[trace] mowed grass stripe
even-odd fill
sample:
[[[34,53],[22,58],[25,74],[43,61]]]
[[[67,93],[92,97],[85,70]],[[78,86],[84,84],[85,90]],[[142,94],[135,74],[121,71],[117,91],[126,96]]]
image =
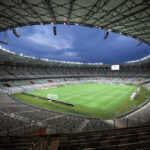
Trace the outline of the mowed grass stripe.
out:
[[[44,90],[44,91],[39,93],[36,91],[31,92],[32,94],[37,93],[38,93],[39,96],[46,97],[47,97],[47,94],[52,93],[50,94],[55,94],[59,93],[59,98],[58,100],[65,102],[71,103],[75,105],[82,105],[85,107],[93,108],[95,109],[97,105],[97,109],[98,108],[102,106],[107,105],[108,102],[109,104],[110,99],[112,99],[113,94],[110,95],[111,98],[105,98],[105,95],[107,95],[111,93],[110,91],[112,91],[112,88],[110,88],[110,85],[104,84],[102,85],[104,86],[97,84],[81,84],[77,85],[72,85],[55,88],[53,88],[49,90]],[[118,86],[120,87],[120,85],[115,85],[111,85],[113,87],[113,91],[115,91],[115,92],[120,90],[121,89],[118,90]],[[70,92],[71,90],[69,89],[73,89],[72,92]],[[104,104],[100,102],[104,101]],[[66,93],[68,94],[63,94]],[[87,100],[88,98],[88,102]],[[86,100],[86,104],[85,102]]]
[[[106,93],[108,93],[111,89],[107,87],[103,86],[105,87],[101,86],[101,88],[97,88],[97,87],[90,89],[90,91],[88,91],[88,95],[86,91],[84,95],[83,93],[79,96],[84,96],[85,95],[87,97],[91,97],[93,101],[93,98],[101,97],[102,95],[106,95]]]
[[[103,101],[107,100],[105,99],[109,97],[105,95],[108,95],[109,93],[112,89],[111,89],[107,87],[106,87],[104,88],[99,92],[97,91],[92,91],[93,95],[92,93],[90,97],[92,98],[87,102],[87,104],[88,106],[94,108],[94,109],[98,108],[99,110],[99,108],[104,106]],[[113,97],[109,96],[110,97],[112,98]]]
[[[67,102],[72,102],[74,104],[81,105],[87,107],[96,109],[95,108],[96,106],[99,107],[101,106],[101,99],[102,101],[101,96],[102,94],[106,95],[111,89],[106,86],[108,85],[103,86],[105,87],[101,86],[98,89],[97,85],[96,88],[94,84],[94,87],[93,85],[91,90],[91,86],[88,88],[86,87],[89,86],[85,84],[83,88],[83,90],[82,90],[79,92],[78,92],[71,97],[64,101]],[[96,103],[94,102],[97,101]],[[86,104],[85,102],[86,100]]]
[[[129,96],[132,91],[133,93],[133,89],[135,89],[135,87],[133,87],[129,89],[125,92],[116,98],[111,102],[107,104],[104,108],[105,109],[111,106],[112,104],[117,103],[117,104],[114,105],[117,105],[118,104],[118,100],[119,101],[125,100],[125,96],[127,95],[127,98]]]
[[[119,95],[123,93],[123,92],[124,91],[119,89],[118,91],[118,87],[114,87],[116,88],[113,88],[113,90],[109,88],[110,89],[105,89],[104,94],[105,92],[104,96],[101,97],[101,95],[97,94],[97,97],[93,97],[95,98],[94,101],[88,102],[89,106],[91,107],[91,106],[95,109],[100,109],[100,108],[104,109],[105,107],[106,106],[111,102],[115,100],[117,98],[115,97],[114,96],[114,92],[116,96],[116,92],[118,96]],[[112,107],[108,108],[108,110],[112,109],[110,108]]]
[[[62,100],[66,102],[68,101],[68,97],[70,97],[70,95],[73,95],[75,98],[78,93],[83,93],[81,92],[85,91],[84,87],[81,88],[82,84],[80,85],[73,85],[63,86],[55,88],[47,89],[43,91],[42,89],[42,92],[38,91],[37,93],[37,91],[29,92],[27,93],[35,94],[39,96],[46,97],[47,97],[48,94],[57,94],[59,97],[60,102]],[[79,88],[80,87],[80,90]]]
[[[36,96],[47,97],[48,94],[55,94],[59,96],[58,101],[69,102],[67,103],[75,104],[73,108],[61,104],[51,103],[47,101],[40,99],[39,100],[33,97],[29,99],[30,96],[25,96],[22,94],[18,94],[18,97],[22,99],[22,102],[24,98],[26,102],[30,103],[30,99],[32,104],[49,109],[65,112],[72,113],[81,114],[85,114],[89,116],[93,116],[97,117],[99,116],[104,119],[108,119],[113,117],[114,116],[119,114],[130,110],[133,104],[137,106],[143,102],[144,102],[146,98],[146,94],[148,94],[148,92],[145,88],[141,87],[142,91],[144,91],[144,92],[138,95],[133,102],[131,102],[130,97],[133,92],[138,86],[128,85],[120,85],[92,83],[88,83],[84,84],[81,84],[62,86],[54,88],[46,89],[38,91],[35,91],[27,92]],[[17,98],[17,94],[15,94],[16,96]]]
[[[83,90],[80,95],[76,96],[75,94],[74,98],[75,97],[78,104],[83,104],[88,106],[90,101],[94,101],[93,100],[95,101],[96,99],[96,95],[95,97],[96,93],[98,93],[98,96],[101,92],[102,93],[106,91],[103,91],[106,87],[105,88],[101,87],[99,88],[95,87],[94,89],[93,86],[91,90],[91,88],[88,88],[88,91],[85,86],[84,92]],[[85,103],[86,100],[87,103]],[[81,99],[82,96],[82,101]]]
[[[111,90],[109,94],[109,98],[106,97],[106,100],[105,98],[103,102],[105,106],[113,102],[114,100],[119,99],[125,98],[123,97],[125,96],[121,96],[126,92],[124,89],[120,89],[119,87],[119,89],[118,88],[114,89],[111,89]],[[130,86],[128,89],[128,92],[131,88]],[[132,90],[132,92],[133,92],[133,91]],[[118,97],[119,97],[120,98],[118,98]]]

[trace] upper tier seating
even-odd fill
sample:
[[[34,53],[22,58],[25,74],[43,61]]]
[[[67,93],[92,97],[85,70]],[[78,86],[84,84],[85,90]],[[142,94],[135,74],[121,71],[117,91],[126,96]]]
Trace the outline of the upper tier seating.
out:
[[[15,80],[11,80],[3,81],[5,80],[0,81],[0,93],[9,93],[20,92],[29,89],[33,89],[45,87],[49,87],[54,85],[63,84],[77,83],[94,82],[108,83],[121,84],[141,84],[145,82],[148,82],[150,79],[144,78],[140,78],[140,81],[139,78],[127,78],[107,77],[79,77],[77,78],[57,78],[39,79],[32,79],[24,80],[26,79]],[[52,82],[49,82],[50,81]]]
[[[148,78],[150,74],[150,71],[137,71],[139,72],[132,70],[134,71],[126,71],[122,70],[118,71],[113,71],[107,70],[109,71],[94,70],[94,71],[86,69],[82,70],[83,69],[74,69],[70,70],[68,69],[64,69],[58,68],[60,69],[55,68],[49,69],[29,69],[25,68],[21,69],[20,68],[16,69],[6,68],[0,68],[0,80],[15,79],[35,79],[39,78],[62,77],[120,77],[118,78],[124,77],[128,78],[135,77]]]

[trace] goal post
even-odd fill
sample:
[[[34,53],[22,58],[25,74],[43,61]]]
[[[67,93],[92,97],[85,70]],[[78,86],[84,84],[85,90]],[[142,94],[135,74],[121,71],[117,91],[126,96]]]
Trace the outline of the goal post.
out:
[[[54,94],[49,94],[48,93],[47,98],[53,100],[58,100],[58,95]]]
[[[142,88],[138,87],[137,90],[134,91],[130,97],[131,98],[129,99],[133,101],[138,93],[140,93],[141,89]]]

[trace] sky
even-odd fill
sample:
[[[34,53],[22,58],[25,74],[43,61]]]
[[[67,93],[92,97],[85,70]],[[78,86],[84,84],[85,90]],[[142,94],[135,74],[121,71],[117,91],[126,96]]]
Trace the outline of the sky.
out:
[[[110,32],[108,37],[105,41],[104,38],[106,31],[99,29],[86,27],[62,25],[57,25],[57,34],[55,37],[53,34],[53,25],[37,25],[33,26],[20,27],[15,30],[22,36],[19,38],[15,37],[12,32],[13,31],[8,31],[8,35],[7,39],[8,45],[2,45],[0,46],[16,53],[34,57],[38,58],[42,58],[51,60],[62,61],[76,62],[87,63],[94,63],[113,64],[117,64],[129,61],[133,61],[138,60],[149,55],[150,55],[150,46],[144,43],[143,42],[141,46],[137,47],[138,41],[129,37],[126,37],[122,35]],[[2,38],[2,33],[0,34],[1,38]]]

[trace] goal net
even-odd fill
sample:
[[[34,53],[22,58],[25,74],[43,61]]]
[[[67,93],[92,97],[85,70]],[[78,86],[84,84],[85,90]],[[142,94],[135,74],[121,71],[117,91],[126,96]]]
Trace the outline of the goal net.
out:
[[[54,100],[58,100],[58,95],[53,94],[49,94],[48,93],[47,98]]]

